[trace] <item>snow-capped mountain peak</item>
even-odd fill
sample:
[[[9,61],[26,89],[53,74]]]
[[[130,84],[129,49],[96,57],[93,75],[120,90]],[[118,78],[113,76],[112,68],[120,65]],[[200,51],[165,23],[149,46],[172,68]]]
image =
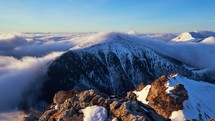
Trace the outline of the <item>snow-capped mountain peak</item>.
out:
[[[172,40],[175,42],[199,42],[208,37],[215,37],[215,32],[211,31],[194,31],[192,32],[185,32],[181,34],[177,37]]]
[[[103,32],[99,33],[89,36],[91,37],[86,37],[80,38],[84,40],[84,42],[70,49],[73,50],[78,49],[85,48],[95,45],[107,44],[115,42],[124,42],[128,41],[122,36],[126,36],[126,35],[122,33],[113,32],[105,33],[107,32]]]

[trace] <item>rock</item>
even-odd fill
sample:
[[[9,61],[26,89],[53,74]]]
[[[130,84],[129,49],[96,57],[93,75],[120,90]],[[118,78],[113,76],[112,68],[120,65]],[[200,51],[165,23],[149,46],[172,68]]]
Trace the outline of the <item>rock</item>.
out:
[[[188,95],[186,90],[183,85],[179,84],[175,86],[173,90],[170,91],[171,94],[167,94],[166,92],[167,86],[166,88],[166,84],[168,80],[169,79],[165,76],[161,76],[161,77],[154,81],[151,85],[151,87],[147,96],[146,100],[149,102],[148,105],[155,109],[157,112],[159,114],[166,118],[170,117],[172,112],[174,111],[183,110],[183,102],[188,99]]]
[[[137,99],[136,93],[135,95],[134,93],[130,91],[131,92],[127,92],[127,94],[125,98],[126,100],[130,100],[134,101],[138,100]]]
[[[73,120],[78,121],[82,121],[84,116],[81,110],[84,109],[89,106],[93,106],[95,105],[105,107],[108,112],[108,116],[107,121],[114,121],[118,120],[127,121],[143,121],[147,120],[152,121],[158,121],[156,120],[162,121],[167,120],[155,112],[155,110],[148,106],[137,101],[136,96],[133,92],[128,92],[126,97],[118,99],[120,98],[109,99],[107,95],[98,93],[93,90],[86,90],[88,91],[78,92],[74,96],[67,99],[61,104],[59,106],[58,110],[49,108],[47,111],[46,110],[42,116],[41,116],[39,121],[69,121]],[[62,96],[65,97],[70,97],[68,96]]]
[[[43,113],[37,110],[34,109],[30,109],[26,111],[27,116],[24,117],[23,121],[38,121],[40,117],[41,117]]]
[[[215,119],[210,119],[207,121],[215,121]]]
[[[72,90],[68,91],[59,91],[54,95],[53,102],[56,104],[61,104],[67,99],[74,96],[78,93],[76,90]]]
[[[58,113],[56,109],[51,109],[53,110],[49,110],[44,113],[39,119],[38,121],[47,121],[52,120],[57,113]]]
[[[117,102],[118,101],[114,101],[111,105],[110,103],[110,111],[119,119],[125,121],[142,121],[149,120],[147,121],[155,120],[164,121],[165,119],[161,116],[157,115],[155,111],[151,110],[151,113],[153,113],[153,115],[149,114],[151,115],[148,114],[148,110],[145,109],[138,104],[138,102],[134,101],[123,102],[122,104]]]

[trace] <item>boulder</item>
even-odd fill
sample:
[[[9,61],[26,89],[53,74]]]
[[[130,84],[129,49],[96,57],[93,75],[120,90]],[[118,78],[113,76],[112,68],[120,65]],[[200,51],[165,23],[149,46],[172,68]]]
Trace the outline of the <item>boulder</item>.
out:
[[[154,81],[151,85],[151,87],[147,96],[146,100],[149,102],[148,105],[155,109],[157,112],[159,114],[166,118],[170,117],[172,112],[174,111],[183,110],[183,102],[188,99],[188,95],[186,90],[182,84],[179,84],[175,86],[173,90],[170,91],[170,94],[167,93],[166,90],[167,89],[166,84],[168,80],[169,79],[165,76],[161,76],[161,77]]]

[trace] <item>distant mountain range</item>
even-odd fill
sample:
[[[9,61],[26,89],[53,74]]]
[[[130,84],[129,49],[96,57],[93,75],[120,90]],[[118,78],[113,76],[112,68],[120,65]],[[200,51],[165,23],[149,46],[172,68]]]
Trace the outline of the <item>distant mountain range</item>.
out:
[[[177,37],[172,40],[175,42],[194,42],[209,43],[215,43],[215,37],[214,39],[215,35],[215,32],[211,31],[195,31],[191,32],[185,32],[181,34]]]

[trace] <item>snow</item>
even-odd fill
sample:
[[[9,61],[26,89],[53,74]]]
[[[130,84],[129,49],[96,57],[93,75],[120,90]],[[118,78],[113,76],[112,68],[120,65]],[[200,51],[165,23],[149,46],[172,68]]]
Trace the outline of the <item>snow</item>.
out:
[[[184,115],[182,110],[178,110],[180,111],[176,111],[172,112],[170,119],[173,121],[184,121],[185,119]]]
[[[201,43],[214,44],[215,44],[215,37],[209,37],[201,41]]]
[[[195,38],[193,38],[191,34],[189,32],[185,32],[183,33],[177,37],[173,39],[173,41],[178,42],[183,42],[195,40]]]
[[[134,91],[134,92],[137,96],[137,100],[145,104],[148,104],[148,101],[146,101],[147,96],[149,91],[151,87],[151,85],[147,85],[147,86],[142,89],[142,90],[138,92],[139,91]]]
[[[166,87],[167,87],[166,92],[168,94],[170,94],[170,91],[174,89],[174,87],[171,87],[169,83],[170,82],[167,82]]]
[[[215,37],[215,32],[211,31],[195,31],[191,32],[185,32],[180,35],[172,40],[175,42],[198,42],[202,41],[202,40],[207,38],[210,37]]]
[[[215,85],[213,84],[207,83],[205,82],[192,80],[176,74],[175,76],[170,77],[166,85],[168,88],[166,91],[167,93],[171,95],[171,90],[175,88],[173,87],[178,84],[183,84],[185,88],[188,92],[188,100],[184,101],[183,104],[184,109],[182,110],[172,112],[172,114],[170,118],[173,121],[182,121],[186,119],[195,119],[199,120],[201,119],[204,121],[205,121],[211,118],[215,119],[215,95],[214,97],[215,91]],[[143,103],[145,104],[149,104],[148,103],[146,100],[149,90],[151,86],[149,85],[148,85],[140,91],[134,91],[134,92],[138,97],[137,99]],[[199,115],[203,115],[202,116],[200,119]]]
[[[82,111],[84,114],[84,121],[105,121],[107,118],[107,111],[104,107],[98,106],[92,106],[88,107],[84,109],[82,109]]]
[[[170,87],[174,87],[177,84],[183,84],[185,88],[188,92],[188,97],[189,97],[187,101],[184,101],[183,105],[184,107],[183,111],[180,111],[172,112],[172,116],[170,117],[172,120],[176,120],[177,118],[182,116],[182,114],[184,115],[184,119],[195,119],[199,120],[201,119],[205,121],[209,119],[210,118],[215,118],[215,95],[214,97],[215,91],[215,85],[213,84],[208,83],[200,81],[196,81],[177,75],[179,76],[174,77],[169,79],[169,85]],[[198,116],[201,115],[201,117]]]

